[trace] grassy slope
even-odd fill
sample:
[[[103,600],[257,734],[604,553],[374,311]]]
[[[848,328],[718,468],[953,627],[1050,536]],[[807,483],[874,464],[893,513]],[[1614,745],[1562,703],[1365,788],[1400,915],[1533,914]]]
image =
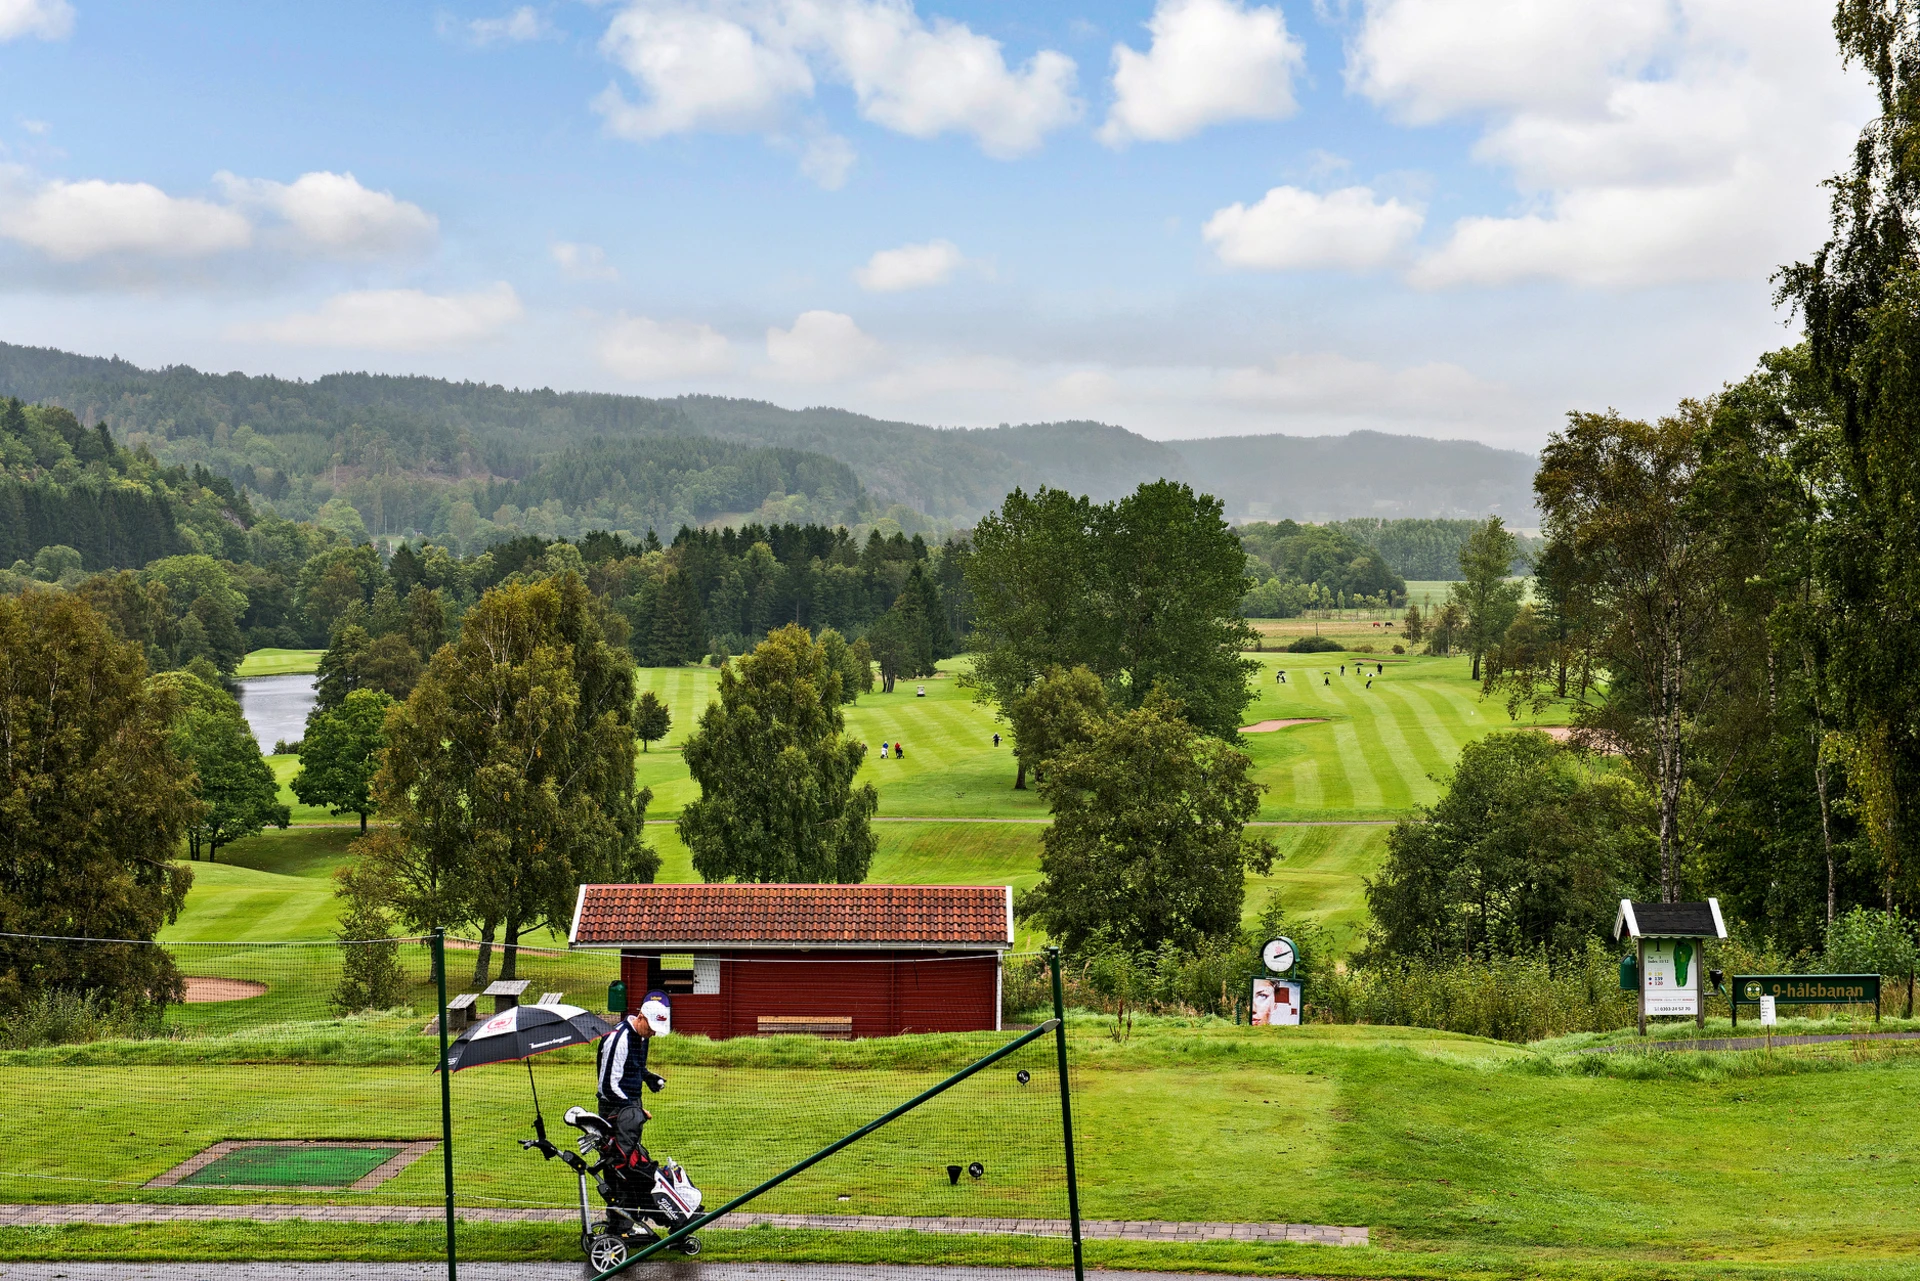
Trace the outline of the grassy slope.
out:
[[[309,674],[315,673],[324,650],[275,649],[268,648],[249,652],[242,661],[236,673],[239,678],[274,675]]]
[[[1124,1045],[1107,1037],[1103,1021],[1076,1022],[1075,1104],[1085,1213],[1092,1218],[1226,1219],[1368,1224],[1378,1248],[1317,1253],[1245,1247],[1108,1248],[1108,1264],[1272,1272],[1277,1262],[1322,1276],[1904,1276],[1920,1234],[1905,1211],[1920,1163],[1920,1136],[1906,1122],[1906,1100],[1920,1084],[1920,1054],[1889,1049],[1738,1056],[1709,1065],[1695,1055],[1591,1064],[1414,1029],[1312,1028],[1286,1033],[1147,1020]],[[218,1136],[431,1135],[437,1092],[417,1061],[360,1067],[209,1063],[115,1071],[116,1091],[103,1097],[91,1071],[44,1066],[45,1056],[0,1056],[0,1089],[25,1104],[0,1115],[0,1188],[8,1199],[182,1199],[133,1187]],[[686,1162],[714,1199],[944,1073],[914,1039],[843,1046],[662,1041],[655,1060],[673,1084],[655,1101],[649,1144]],[[937,1169],[952,1148],[997,1172],[1020,1167],[1045,1119],[998,1079],[973,1095],[780,1192],[761,1208],[796,1212],[1049,1213],[1054,1195],[1018,1179],[948,1191]],[[525,1081],[511,1068],[456,1076],[456,1156],[464,1202],[563,1204],[571,1189],[553,1170],[504,1146],[527,1127]],[[142,1231],[0,1235],[0,1255],[137,1250]],[[106,1145],[45,1145],[46,1117],[119,1119],[138,1134]],[[589,1062],[572,1050],[541,1061],[542,1093],[552,1111],[588,1089]],[[334,1258],[400,1246],[430,1252],[430,1234],[362,1232],[333,1239]],[[438,1164],[425,1161],[382,1189],[378,1201],[433,1202]],[[547,1227],[517,1239],[532,1257],[566,1257],[565,1228]],[[88,1180],[82,1185],[5,1178],[27,1152],[40,1170]],[[730,1244],[743,1258],[783,1249],[775,1233]],[[994,1042],[985,1033],[932,1051],[948,1061]],[[148,1058],[194,1051],[188,1041],[141,1050]],[[198,1199],[247,1200],[245,1192],[217,1192]],[[845,1238],[824,1257],[847,1259]],[[269,1242],[302,1230],[269,1228]]]

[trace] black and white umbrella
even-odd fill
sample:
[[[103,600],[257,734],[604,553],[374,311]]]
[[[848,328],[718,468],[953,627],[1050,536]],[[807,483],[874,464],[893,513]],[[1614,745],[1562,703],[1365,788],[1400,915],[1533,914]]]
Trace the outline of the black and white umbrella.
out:
[[[447,1066],[452,1072],[491,1063],[525,1060],[534,1055],[574,1045],[588,1044],[612,1031],[615,1025],[580,1007],[560,1004],[547,1006],[519,1004],[461,1032],[448,1049]]]
[[[499,1013],[484,1022],[465,1029],[448,1048],[446,1066],[451,1071],[500,1062],[525,1061],[536,1111],[535,1132],[544,1143],[546,1135],[532,1070],[532,1056],[572,1045],[588,1044],[614,1029],[614,1025],[583,1008],[559,1004],[547,1006],[519,1005]]]

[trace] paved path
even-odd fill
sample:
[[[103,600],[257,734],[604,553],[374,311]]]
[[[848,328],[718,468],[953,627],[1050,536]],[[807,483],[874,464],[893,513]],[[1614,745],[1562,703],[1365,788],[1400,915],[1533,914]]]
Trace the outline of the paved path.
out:
[[[0,1281],[435,1281],[446,1276],[445,1263],[132,1263],[0,1263]],[[637,1265],[625,1275],[657,1281],[873,1281],[1066,1281],[1073,1273],[1063,1270],[935,1266],[675,1262]],[[460,1263],[458,1272],[463,1281],[573,1281],[594,1275],[584,1264],[544,1262],[512,1263]],[[1101,1271],[1098,1281],[1220,1281],[1217,1277],[1157,1272]],[[1270,1277],[1262,1281],[1303,1281],[1299,1278]]]
[[[159,1205],[122,1203],[94,1204],[0,1205],[0,1228],[86,1224],[108,1226],[161,1223],[232,1221],[276,1222],[298,1220],[335,1223],[398,1224],[436,1222],[442,1212],[435,1206],[319,1205],[265,1204],[243,1205]],[[1082,1220],[1082,1239],[1190,1242],[1220,1241],[1287,1242],[1341,1246],[1368,1244],[1367,1228],[1301,1224]],[[1068,1220],[856,1215],[791,1215],[736,1212],[719,1222],[729,1228],[758,1227],[865,1232],[888,1231],[1062,1237],[1071,1235]],[[478,1222],[570,1222],[578,1215],[574,1209],[467,1207],[457,1211],[459,1217]]]
[[[1611,1053],[1659,1051],[1717,1051],[1759,1049],[1785,1046],[1860,1041],[1920,1040],[1920,1031],[1869,1033],[1790,1035],[1714,1038],[1691,1040],[1650,1040],[1635,1044],[1595,1047],[1576,1051],[1580,1053]]]

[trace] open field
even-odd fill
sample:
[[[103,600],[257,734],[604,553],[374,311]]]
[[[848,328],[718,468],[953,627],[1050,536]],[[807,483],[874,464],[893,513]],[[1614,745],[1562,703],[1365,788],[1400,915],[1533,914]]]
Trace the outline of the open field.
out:
[[[339,917],[331,874],[346,861],[357,827],[294,827],[285,832],[270,831],[222,850],[221,863],[194,863],[195,883],[179,921],[161,931],[168,942],[324,940],[332,937]],[[1041,823],[915,822],[877,824],[878,849],[868,880],[880,884],[1009,884],[1019,891],[1039,881]],[[1244,915],[1254,918],[1276,892],[1291,916],[1319,921],[1347,942],[1365,913],[1359,894],[1360,877],[1374,873],[1384,855],[1384,827],[1265,828],[1284,854],[1269,876],[1250,879]],[[671,883],[697,882],[688,852],[669,822],[648,822],[645,838],[663,857],[658,880]],[[564,946],[564,940],[543,932],[526,940],[532,946]],[[1021,926],[1017,947],[1037,947],[1040,938]]]
[[[245,656],[236,672],[238,678],[276,675],[309,674],[315,673],[324,650],[267,649],[254,650]]]
[[[1374,1246],[1347,1250],[1237,1246],[1104,1246],[1093,1256],[1107,1265],[1259,1273],[1283,1266],[1316,1275],[1618,1278],[1908,1275],[1920,1234],[1906,1213],[1920,1165],[1920,1136],[1905,1124],[1908,1097],[1920,1084],[1920,1053],[1889,1046],[1764,1054],[1578,1059],[1413,1029],[1318,1027],[1278,1032],[1180,1020],[1141,1020],[1126,1043],[1111,1039],[1104,1019],[1075,1020],[1075,1100],[1084,1209],[1089,1218],[1276,1220],[1368,1226]],[[345,1024],[329,1043],[337,1055],[360,1038],[384,1061],[332,1066],[251,1041],[132,1043],[0,1055],[0,1089],[19,1102],[0,1118],[6,1200],[322,1201],[324,1194],[142,1191],[136,1186],[218,1137],[434,1133],[431,1040]],[[715,1199],[1004,1038],[977,1035],[853,1043],[663,1040],[654,1059],[672,1083],[655,1101],[649,1144],[684,1161]],[[929,1159],[943,1131],[999,1169],[1012,1160],[978,1100],[901,1131],[815,1180],[798,1181],[760,1209],[841,1212],[1005,1213],[1023,1204],[1024,1186],[949,1190]],[[157,1247],[184,1258],[223,1240],[226,1250],[332,1257],[430,1252],[431,1233],[273,1225],[254,1229],[243,1244],[214,1230],[189,1240],[176,1227],[0,1232],[0,1257],[121,1257]],[[524,1076],[505,1067],[455,1077],[456,1155],[463,1204],[566,1204],[568,1183],[503,1142],[528,1127]],[[465,1230],[468,1257],[569,1257],[564,1226]],[[591,1088],[584,1054],[570,1050],[541,1061],[542,1095],[553,1113]],[[108,1118],[151,1117],[134,1141],[91,1146],[43,1143],[48,1116],[88,1133]],[[714,1257],[805,1257],[806,1243],[781,1232],[716,1235]],[[421,1162],[362,1202],[430,1204],[437,1194],[437,1162]],[[829,1259],[859,1247],[843,1238],[812,1246]],[[1005,1118],[1030,1110],[1017,1098],[990,1096]],[[94,1088],[101,1069],[126,1083],[110,1097]],[[19,1179],[28,1158],[33,1172],[80,1179]]]

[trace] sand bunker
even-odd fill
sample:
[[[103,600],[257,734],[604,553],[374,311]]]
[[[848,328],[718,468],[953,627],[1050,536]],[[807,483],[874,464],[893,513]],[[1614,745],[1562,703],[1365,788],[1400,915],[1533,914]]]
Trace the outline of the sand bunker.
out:
[[[258,982],[214,977],[186,977],[185,982],[185,1003],[211,1003],[246,999],[263,994],[268,990],[266,985]]]
[[[1291,719],[1275,719],[1265,720],[1243,728],[1242,733],[1258,733],[1271,732],[1302,724],[1325,723],[1327,718],[1293,718]]]

